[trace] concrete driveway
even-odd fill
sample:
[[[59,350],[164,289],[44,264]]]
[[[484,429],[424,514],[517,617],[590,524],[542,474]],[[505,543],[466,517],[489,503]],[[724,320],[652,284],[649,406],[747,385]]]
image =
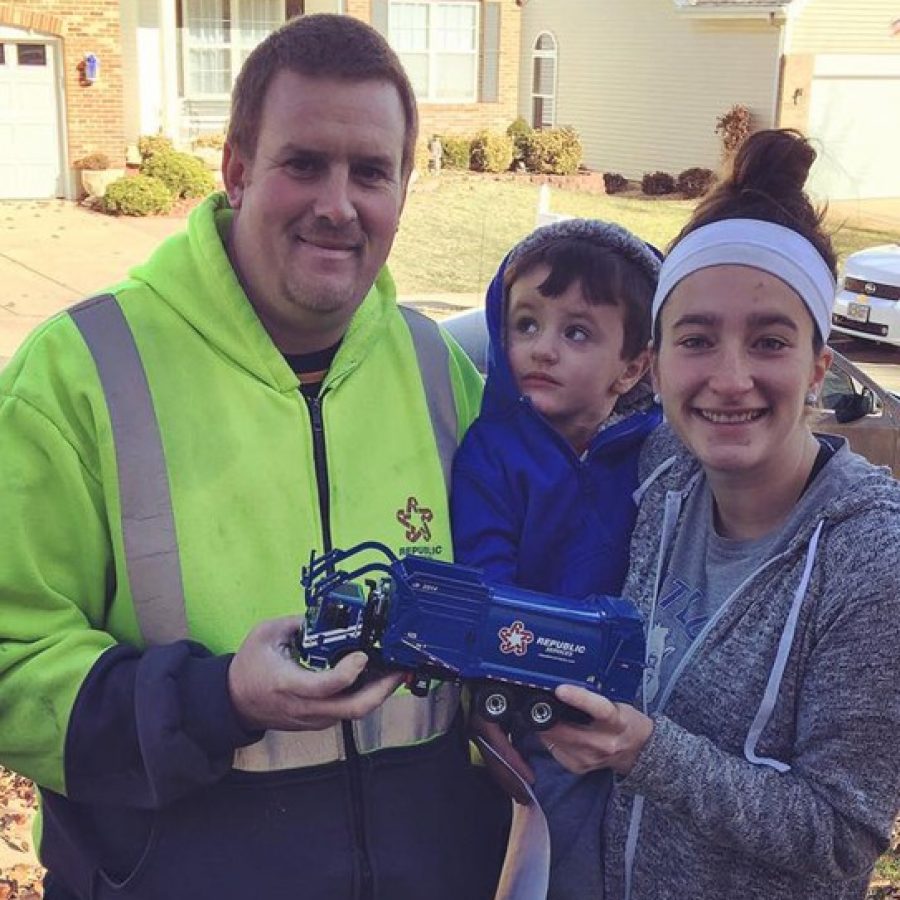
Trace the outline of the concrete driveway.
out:
[[[3,287],[0,297],[0,360],[11,356],[27,334],[39,323],[62,309],[123,278],[129,268],[141,261],[166,237],[183,227],[184,219],[175,217],[139,218],[114,218],[93,212],[67,201],[2,201],[0,205],[0,283]]]

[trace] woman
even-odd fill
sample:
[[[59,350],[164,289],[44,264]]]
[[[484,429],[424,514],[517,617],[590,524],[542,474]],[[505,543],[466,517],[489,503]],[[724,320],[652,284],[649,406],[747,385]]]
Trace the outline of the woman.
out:
[[[644,446],[645,483],[625,593],[641,605],[648,622],[648,662],[639,709],[569,686],[558,689],[559,698],[591,714],[591,726],[561,725],[544,735],[557,761],[576,773],[609,766],[620,776],[606,822],[606,900],[863,898],[873,863],[887,845],[900,794],[900,489],[895,480],[850,451],[843,439],[812,434],[803,407],[815,402],[832,355],[826,346],[834,287],[835,256],[802,186],[816,153],[799,134],[768,130],[750,138],[735,161],[734,174],[703,203],[670,249],[654,301],[654,380],[676,441],[665,427]]]

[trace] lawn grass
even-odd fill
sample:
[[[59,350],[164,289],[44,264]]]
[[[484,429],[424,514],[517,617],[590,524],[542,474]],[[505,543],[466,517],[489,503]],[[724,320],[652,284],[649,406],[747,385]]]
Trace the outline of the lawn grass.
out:
[[[506,251],[534,228],[539,187],[530,181],[462,173],[448,172],[439,177],[420,178],[410,193],[389,264],[401,295],[437,293],[482,293]],[[651,198],[640,195],[612,196],[554,187],[551,194],[551,209],[556,212],[615,221],[663,249],[688,219],[696,201]],[[828,220],[840,258],[849,253],[876,244],[900,240],[899,234],[868,228],[860,228],[832,219]]]

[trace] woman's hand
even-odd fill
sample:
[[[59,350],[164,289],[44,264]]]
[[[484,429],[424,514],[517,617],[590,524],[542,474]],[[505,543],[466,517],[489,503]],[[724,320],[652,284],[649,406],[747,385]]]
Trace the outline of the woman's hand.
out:
[[[555,694],[559,700],[589,715],[592,721],[586,725],[562,723],[546,731],[542,736],[545,746],[559,763],[574,774],[583,774],[601,768],[609,768],[623,777],[630,772],[653,730],[653,721],[630,705],[613,702],[600,695],[572,685],[564,685],[557,688]]]

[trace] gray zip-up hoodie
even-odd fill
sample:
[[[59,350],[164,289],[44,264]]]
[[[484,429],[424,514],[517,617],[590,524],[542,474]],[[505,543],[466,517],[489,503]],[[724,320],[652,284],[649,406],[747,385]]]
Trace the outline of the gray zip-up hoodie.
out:
[[[811,484],[772,556],[736,590],[689,648],[655,714],[653,733],[630,774],[618,781],[606,822],[606,900],[724,900],[805,900],[863,898],[874,861],[886,847],[900,800],[900,513],[900,486],[886,470],[875,468],[843,444]],[[644,495],[632,542],[632,560],[624,593],[639,603],[653,628],[654,604],[679,526],[684,500],[703,477],[698,465],[664,425],[644,446],[644,472],[656,469]]]

